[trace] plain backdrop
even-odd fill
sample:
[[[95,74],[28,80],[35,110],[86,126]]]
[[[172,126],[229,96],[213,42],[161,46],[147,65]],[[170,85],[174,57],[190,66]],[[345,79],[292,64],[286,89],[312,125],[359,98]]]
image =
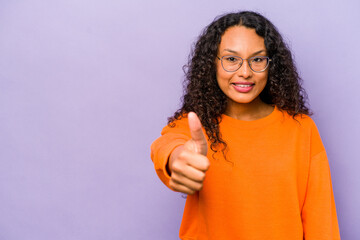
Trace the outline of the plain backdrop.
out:
[[[182,67],[186,61],[192,45],[201,31],[219,14],[241,10],[255,10],[265,15],[276,25],[290,46],[309,97],[311,108],[328,154],[342,240],[360,239],[360,202],[359,153],[360,119],[359,74],[360,4],[358,0],[316,1],[262,0],[248,1],[134,0],[63,0],[59,1],[43,0],[0,0],[0,240],[62,240],[177,239],[185,200],[181,195],[166,188],[156,176],[150,156],[150,144],[159,136],[169,117],[180,105],[183,75]]]

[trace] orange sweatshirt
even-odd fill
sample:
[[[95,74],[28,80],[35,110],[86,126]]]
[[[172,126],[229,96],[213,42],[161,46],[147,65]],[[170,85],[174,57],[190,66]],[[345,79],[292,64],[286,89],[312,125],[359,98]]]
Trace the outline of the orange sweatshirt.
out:
[[[221,153],[212,156],[213,152],[209,148],[207,157],[210,161],[210,167],[206,174],[202,191],[187,196],[179,237],[183,240],[225,240],[229,239],[258,240],[339,240],[340,236],[331,179],[331,175],[327,156],[316,126],[311,118],[304,115],[296,118],[299,122],[293,120],[291,116],[275,107],[274,111],[265,118],[252,121],[241,121],[222,114],[220,126],[221,135],[227,144],[226,160]],[[165,168],[169,156],[173,149],[190,139],[190,133],[186,117],[177,121],[174,129],[167,126],[162,130],[162,136],[155,140],[151,146],[151,155],[158,177],[169,187],[170,177]]]

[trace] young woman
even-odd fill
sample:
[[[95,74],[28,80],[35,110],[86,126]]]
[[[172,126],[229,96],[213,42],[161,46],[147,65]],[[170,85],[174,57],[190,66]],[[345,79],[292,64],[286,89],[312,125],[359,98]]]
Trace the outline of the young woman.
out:
[[[191,240],[226,239],[259,240],[271,239],[278,240],[338,240],[340,237],[330,172],[327,156],[316,126],[306,105],[306,95],[293,62],[291,54],[278,31],[270,21],[258,13],[246,11],[221,16],[209,25],[198,39],[188,64],[186,75],[186,88],[182,106],[169,120],[168,125],[163,129],[162,134],[151,146],[151,155],[158,176],[170,189],[187,194],[187,198],[179,238]]]

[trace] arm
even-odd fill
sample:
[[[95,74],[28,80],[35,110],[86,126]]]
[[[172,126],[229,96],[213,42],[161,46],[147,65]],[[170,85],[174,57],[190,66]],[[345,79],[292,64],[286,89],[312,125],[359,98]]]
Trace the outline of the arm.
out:
[[[332,186],[330,169],[325,151],[323,151],[311,158],[311,162],[306,196],[302,212],[302,217],[305,240],[340,240],[340,236],[337,216],[333,191]]]
[[[304,202],[301,214],[303,224],[304,236],[304,240],[340,240],[340,235],[334,197],[331,178],[331,174],[328,159],[318,131],[316,126],[314,123],[311,130],[311,157],[309,166],[307,188]]]

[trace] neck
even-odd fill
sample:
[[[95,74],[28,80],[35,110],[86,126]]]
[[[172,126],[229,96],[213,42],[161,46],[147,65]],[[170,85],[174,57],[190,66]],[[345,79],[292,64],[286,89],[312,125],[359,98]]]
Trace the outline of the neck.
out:
[[[270,105],[265,103],[258,97],[251,102],[249,103],[240,103],[234,102],[228,98],[228,102],[225,114],[233,118],[240,120],[250,121],[259,119],[265,117],[270,114],[273,110],[273,106]]]

